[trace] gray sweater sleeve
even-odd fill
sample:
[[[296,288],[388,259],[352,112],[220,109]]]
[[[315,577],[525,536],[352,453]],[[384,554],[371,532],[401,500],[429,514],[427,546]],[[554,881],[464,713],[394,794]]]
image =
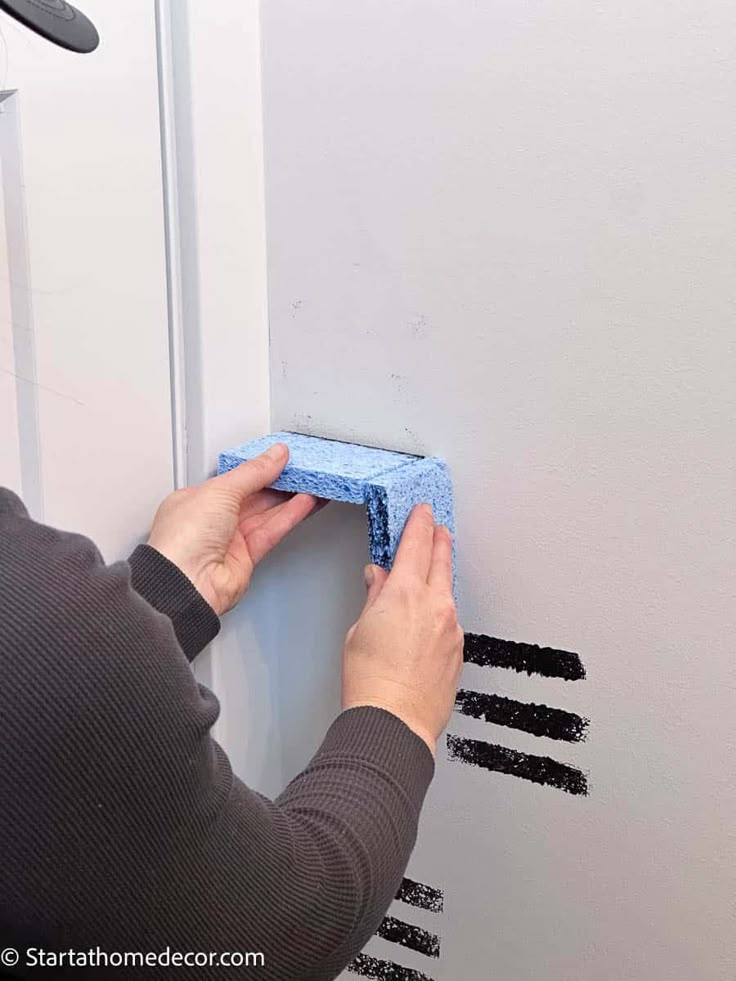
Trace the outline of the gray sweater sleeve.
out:
[[[415,840],[419,812],[435,766],[426,745],[393,714],[370,707],[351,709],[338,716],[307,768],[273,802],[254,792],[233,775],[226,755],[209,733],[220,711],[216,696],[195,681],[188,662],[216,634],[220,621],[184,575],[151,547],[138,548],[129,562],[106,566],[91,541],[31,522],[16,495],[0,491],[0,840],[3,853],[0,877],[0,939],[19,948],[202,951],[215,955],[207,967],[115,969],[115,977],[236,978],[318,981],[335,977],[371,936],[396,892]],[[262,952],[266,966],[241,971],[216,965],[220,953]]]

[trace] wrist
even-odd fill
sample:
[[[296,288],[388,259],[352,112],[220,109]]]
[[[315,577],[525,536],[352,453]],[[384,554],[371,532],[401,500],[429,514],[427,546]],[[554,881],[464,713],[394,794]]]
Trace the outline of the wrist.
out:
[[[181,646],[189,660],[193,659],[219,631],[220,622],[215,610],[206,600],[179,566],[161,551],[148,543],[136,548],[129,560],[131,572],[131,586],[157,611],[169,617]]]
[[[344,700],[342,706],[343,711],[353,708],[364,707],[371,707],[381,709],[390,713],[401,721],[426,744],[433,758],[436,758],[436,748],[437,740],[426,727],[419,722],[409,713],[385,700],[367,697],[350,700]]]
[[[154,549],[164,557],[181,572],[205,601],[215,612],[220,617],[224,612],[220,607],[217,596],[212,588],[206,568],[203,570],[201,563],[197,563],[189,556],[182,553],[165,541],[152,534],[147,541],[147,545]]]

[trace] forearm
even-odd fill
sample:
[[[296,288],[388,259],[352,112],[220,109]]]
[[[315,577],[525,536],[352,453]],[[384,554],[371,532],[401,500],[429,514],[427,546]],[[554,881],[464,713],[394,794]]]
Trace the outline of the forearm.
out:
[[[325,877],[325,912],[343,920],[342,937],[322,961],[314,978],[332,978],[356,955],[376,929],[396,893],[415,842],[419,814],[434,771],[434,760],[426,745],[399,718],[381,709],[361,706],[342,713],[329,728],[325,740],[308,767],[291,782],[275,803],[302,821],[322,844],[325,859],[342,865],[342,874]]]
[[[373,933],[395,895],[415,841],[420,810],[434,770],[434,761],[425,744],[397,717],[381,709],[365,707],[345,711],[334,721],[314,758],[273,803],[292,823],[294,843],[280,847],[302,847],[318,865],[308,873],[319,878],[322,900],[314,930],[319,932],[321,918],[330,925],[323,940],[336,946],[324,956],[320,976],[328,977],[340,970],[358,952]],[[179,569],[150,546],[139,546],[130,558],[132,584],[155,608],[169,615],[181,644],[190,659],[197,654],[217,618]],[[297,888],[294,873],[287,888]]]
[[[430,751],[397,718],[374,708],[357,708],[344,713],[334,722],[313,762],[271,803],[233,778],[227,757],[209,734],[219,712],[216,697],[195,683],[177,638],[183,638],[190,658],[207,636],[200,624],[215,626],[188,581],[147,553],[107,568],[90,541],[31,522],[15,495],[0,494],[0,570],[4,614],[0,622],[0,657],[8,660],[0,699],[4,797],[9,805],[0,815],[0,840],[4,840],[7,885],[0,898],[0,927],[13,938],[24,939],[25,924],[33,923],[33,941],[50,949],[99,946],[104,949],[148,949],[263,950],[267,957],[263,979],[325,981],[336,976],[375,930],[398,885],[415,838],[418,814],[433,768]],[[181,975],[215,980],[232,972],[214,970]],[[27,855],[33,854],[33,876],[28,875]]]
[[[208,840],[200,845],[212,859],[205,877],[228,893],[228,905],[240,911],[241,923],[236,935],[256,941],[267,950],[270,969],[264,977],[307,978],[320,981],[335,977],[369,940],[395,895],[414,844],[421,806],[434,771],[434,761],[425,744],[397,717],[378,708],[362,707],[343,712],[331,726],[313,759],[274,802],[266,801],[235,780],[233,790]],[[185,617],[203,615],[187,591],[194,591],[186,578],[150,547],[142,547],[132,556],[132,583],[155,606],[171,615],[178,637],[191,637],[195,634]],[[221,910],[202,910],[199,924],[203,945],[236,944],[236,937],[221,934]],[[231,822],[242,830],[234,841],[226,830]],[[221,786],[224,761],[212,778]]]

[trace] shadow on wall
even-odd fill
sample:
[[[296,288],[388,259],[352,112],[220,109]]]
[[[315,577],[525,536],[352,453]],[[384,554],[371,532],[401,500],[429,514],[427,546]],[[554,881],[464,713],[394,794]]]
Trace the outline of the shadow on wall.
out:
[[[331,503],[293,532],[260,569],[259,598],[253,605],[254,610],[268,609],[268,614],[252,621],[258,648],[266,662],[271,702],[270,732],[277,731],[280,745],[279,769],[282,787],[304,767],[318,747],[330,722],[339,714],[341,691],[341,658],[345,634],[364,604],[363,566],[369,561],[366,516],[364,506]],[[259,693],[251,692],[249,701],[252,705]],[[262,706],[253,704],[254,711],[263,714]],[[250,652],[242,651],[240,657],[248,657]]]
[[[277,684],[270,647],[259,639],[266,635],[272,619],[268,570],[264,561],[243,601],[223,619],[222,630],[209,652],[200,656],[196,668],[196,677],[215,691],[221,703],[221,712],[214,735],[227,752],[234,772],[247,783],[263,793],[273,796],[281,788],[280,757],[280,736],[277,716],[276,695]],[[200,663],[210,654],[209,676],[206,663]]]

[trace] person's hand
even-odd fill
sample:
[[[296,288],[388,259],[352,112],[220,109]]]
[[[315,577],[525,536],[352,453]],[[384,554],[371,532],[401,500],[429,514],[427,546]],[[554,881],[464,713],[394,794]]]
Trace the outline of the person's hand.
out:
[[[236,604],[248,586],[255,566],[284,536],[325,502],[306,493],[293,495],[265,488],[279,477],[288,460],[288,448],[283,444],[276,444],[264,453],[221,475],[211,478],[201,485],[176,491],[164,500],[155,516],[148,543],[181,569],[219,616]]]
[[[374,565],[366,566],[367,601],[358,621],[347,632],[343,658],[343,709],[366,705],[383,708],[400,718],[423,739],[434,754],[438,737],[447,724],[454,705],[456,688],[463,662],[463,632],[458,623],[453,594],[452,552],[451,537],[447,527],[435,526],[431,506],[421,505],[413,510],[406,524],[391,572]]]

